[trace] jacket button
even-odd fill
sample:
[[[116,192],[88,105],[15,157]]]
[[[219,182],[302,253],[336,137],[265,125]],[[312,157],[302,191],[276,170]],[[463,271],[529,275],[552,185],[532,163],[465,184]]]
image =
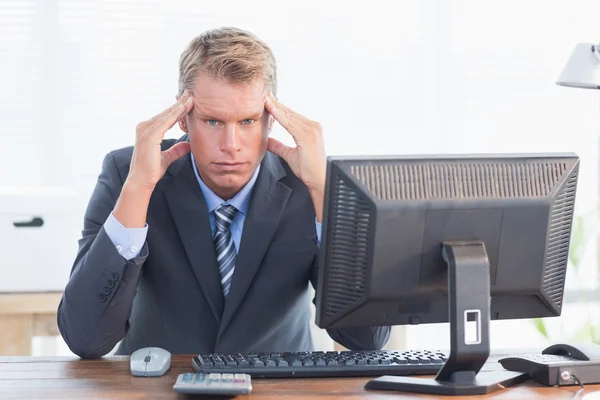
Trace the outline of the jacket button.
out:
[[[108,280],[108,286],[109,288],[113,288],[115,285],[115,284],[113,280]]]
[[[108,294],[106,295],[110,294],[111,291],[110,288],[106,287],[104,287],[104,290],[105,294]]]
[[[117,280],[119,277],[118,273],[114,272],[111,275],[111,277],[114,279],[112,280]]]
[[[106,295],[105,295],[101,293],[99,296],[99,300],[102,302],[105,302],[106,300]]]

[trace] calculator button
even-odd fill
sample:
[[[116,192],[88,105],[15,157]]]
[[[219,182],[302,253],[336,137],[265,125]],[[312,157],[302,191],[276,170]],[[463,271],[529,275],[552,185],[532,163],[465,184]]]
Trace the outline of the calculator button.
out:
[[[246,375],[244,374],[235,373],[234,376],[235,383],[245,383],[246,381]]]
[[[223,373],[221,377],[221,381],[223,382],[230,383],[232,382],[234,377],[233,374],[229,373]]]

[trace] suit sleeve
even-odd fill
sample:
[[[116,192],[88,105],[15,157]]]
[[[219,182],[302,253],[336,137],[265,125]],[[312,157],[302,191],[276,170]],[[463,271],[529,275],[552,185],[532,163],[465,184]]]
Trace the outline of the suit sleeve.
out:
[[[336,342],[350,350],[358,351],[361,350],[378,350],[382,349],[389,339],[391,328],[390,326],[382,326],[378,327],[369,327],[337,329],[327,329],[329,336]],[[316,291],[318,276],[318,256],[316,256],[313,263],[311,282]]]
[[[108,154],[104,159],[101,172],[85,213],[82,237],[79,241],[79,249],[58,309],[57,321],[62,337],[73,352],[83,358],[97,358],[106,355],[127,334],[134,297],[142,266],[148,255],[148,247],[146,242],[136,256],[128,259],[121,254],[107,233],[105,225],[117,201],[123,183],[112,155]]]

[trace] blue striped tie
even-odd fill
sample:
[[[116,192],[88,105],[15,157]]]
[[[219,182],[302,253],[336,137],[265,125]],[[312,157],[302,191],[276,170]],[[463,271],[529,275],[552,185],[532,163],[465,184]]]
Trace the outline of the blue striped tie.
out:
[[[233,238],[229,229],[237,211],[233,205],[223,204],[214,210],[216,226],[216,232],[214,238],[214,242],[223,291],[225,297],[228,295],[232,280],[235,264],[237,254]]]

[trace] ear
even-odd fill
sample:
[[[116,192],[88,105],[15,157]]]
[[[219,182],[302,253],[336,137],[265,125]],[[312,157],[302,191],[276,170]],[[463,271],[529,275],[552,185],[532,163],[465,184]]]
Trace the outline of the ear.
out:
[[[186,116],[179,120],[178,124],[180,129],[185,133],[188,133],[187,122],[187,114]],[[177,95],[175,100],[179,100],[181,96]]]
[[[185,133],[190,133],[188,132],[187,123],[187,116],[185,116],[178,122],[180,129]]]
[[[273,125],[275,120],[273,116],[270,114],[269,114],[268,131],[269,135],[271,133]]]

